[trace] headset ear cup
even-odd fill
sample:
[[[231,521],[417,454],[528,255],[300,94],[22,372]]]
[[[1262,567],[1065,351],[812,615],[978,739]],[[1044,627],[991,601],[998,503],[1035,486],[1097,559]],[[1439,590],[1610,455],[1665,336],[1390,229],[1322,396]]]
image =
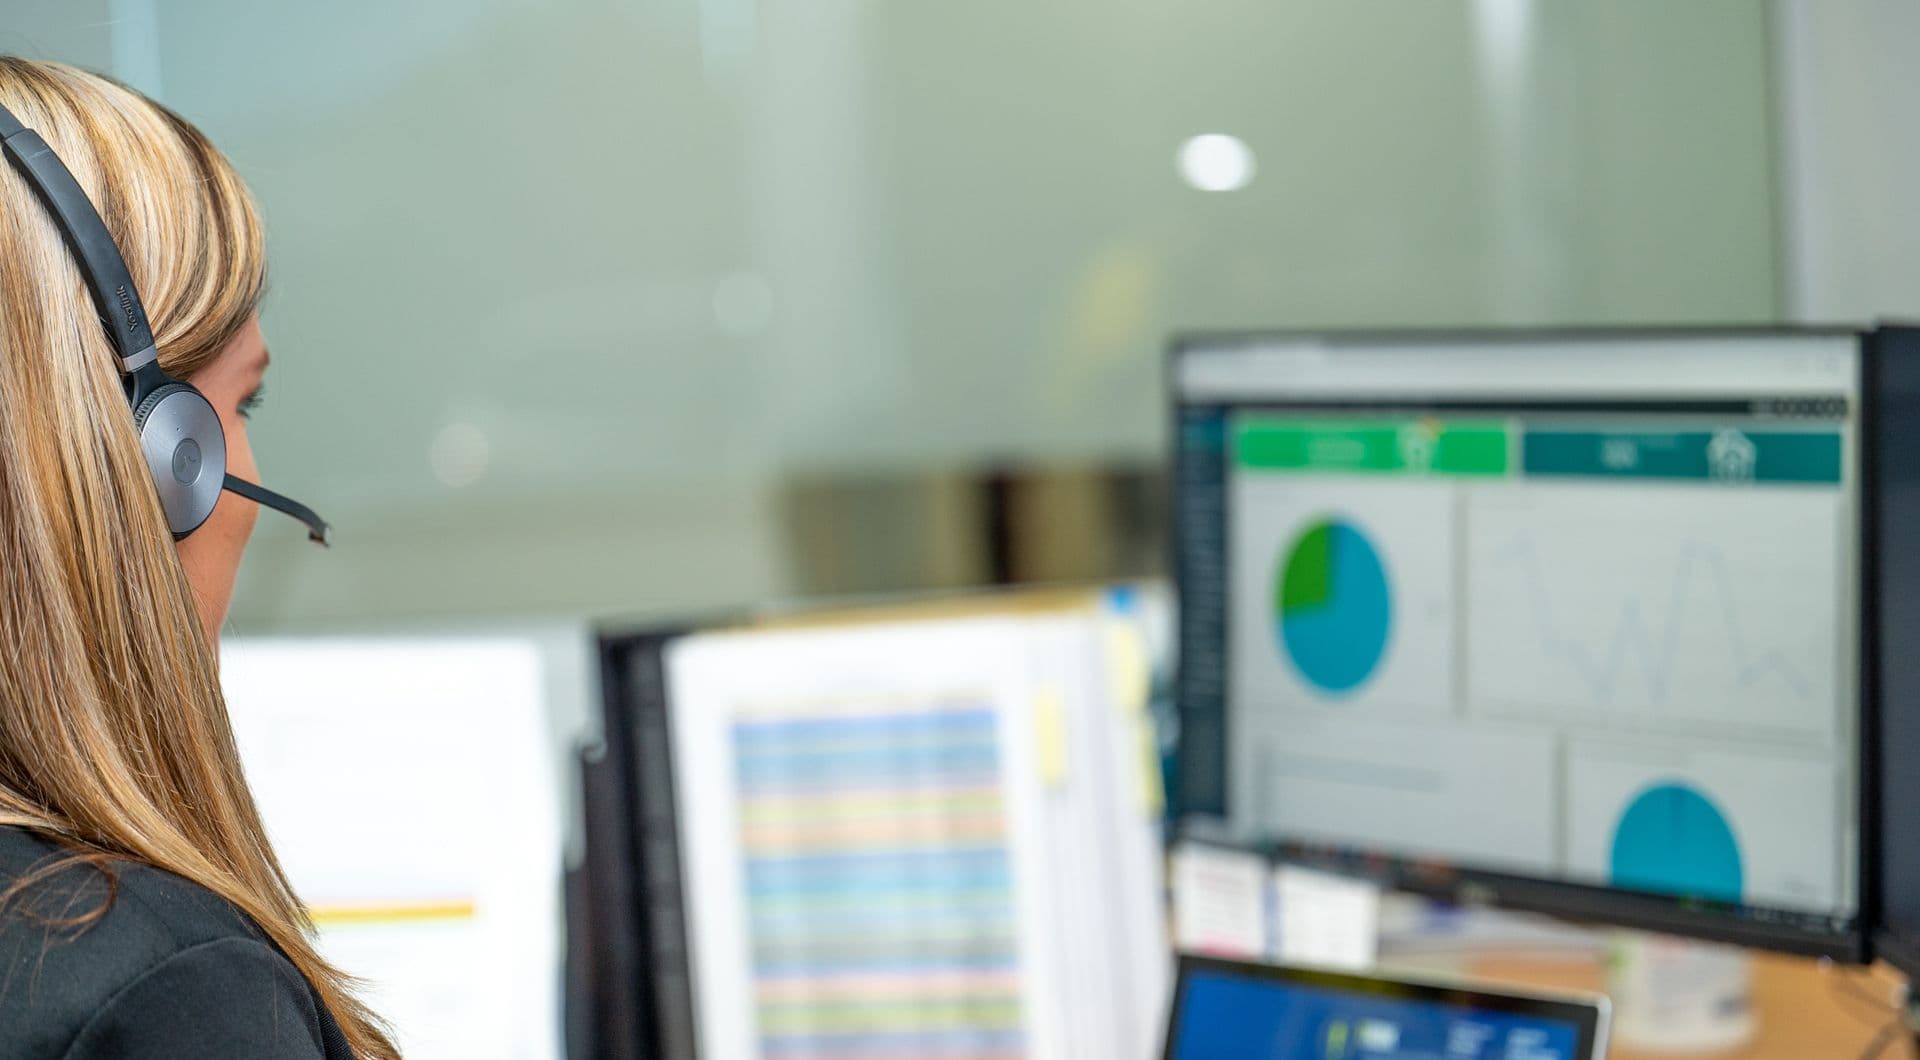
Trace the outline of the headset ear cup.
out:
[[[143,432],[147,421],[154,408],[167,397],[178,392],[178,388],[186,384],[169,383],[155,389],[133,409],[133,416],[136,432]]]
[[[207,521],[218,501],[225,480],[226,456],[224,429],[211,403],[192,385],[176,381],[158,387],[134,408],[134,420],[145,459],[174,538],[183,538]]]

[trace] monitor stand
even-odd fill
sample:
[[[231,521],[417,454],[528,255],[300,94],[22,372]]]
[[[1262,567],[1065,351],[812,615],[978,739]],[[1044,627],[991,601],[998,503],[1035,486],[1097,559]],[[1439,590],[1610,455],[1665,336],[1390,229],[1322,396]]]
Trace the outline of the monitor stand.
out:
[[[1742,949],[1637,932],[1620,932],[1612,935],[1608,990],[1614,1004],[1614,1038],[1619,1045],[1669,1053],[1717,1052],[1741,1046],[1754,1036],[1757,1024],[1752,1001],[1752,966],[1750,956]]]

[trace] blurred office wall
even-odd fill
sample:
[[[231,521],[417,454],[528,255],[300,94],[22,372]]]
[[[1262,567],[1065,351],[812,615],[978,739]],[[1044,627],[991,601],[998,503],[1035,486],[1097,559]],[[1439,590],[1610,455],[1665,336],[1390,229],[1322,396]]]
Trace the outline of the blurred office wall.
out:
[[[7,0],[0,8],[0,50],[10,53],[57,59],[104,71],[114,68],[114,0]]]
[[[1895,0],[1780,0],[1778,33],[1787,248],[1791,269],[1788,309],[1799,318],[1818,320],[1866,320],[1880,315],[1920,320],[1920,121],[1920,68],[1914,61],[1914,44],[1920,41],[1920,5]]]
[[[1770,10],[1749,0],[1611,2],[1259,0],[935,4],[732,0],[339,0],[330,4],[181,0],[74,4],[0,0],[0,47],[109,65],[201,123],[254,185],[269,223],[275,275],[265,323],[277,360],[254,435],[268,478],[337,521],[339,547],[318,554],[289,529],[263,520],[234,614],[241,631],[438,615],[703,608],[793,592],[922,587],[996,575],[1133,574],[1155,562],[1152,476],[1163,440],[1163,341],[1172,329],[1771,320],[1783,310]]]

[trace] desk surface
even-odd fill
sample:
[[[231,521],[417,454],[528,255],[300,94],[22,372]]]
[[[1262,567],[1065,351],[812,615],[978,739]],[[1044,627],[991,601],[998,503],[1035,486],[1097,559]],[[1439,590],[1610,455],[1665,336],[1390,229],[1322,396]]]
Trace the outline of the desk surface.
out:
[[[1889,1007],[1875,1006],[1873,998],[1885,998],[1889,1006],[1901,977],[1884,966],[1866,970],[1768,954],[1754,955],[1753,982],[1758,1031],[1750,1044],[1729,1051],[1683,1054],[1695,1060],[1855,1060],[1895,1016]],[[1464,970],[1479,978],[1523,986],[1595,991],[1605,988],[1605,970],[1599,958],[1544,957],[1515,954],[1480,956],[1469,962]],[[1609,1060],[1672,1060],[1682,1054],[1642,1052],[1617,1046],[1609,1051]],[[1877,1056],[1884,1060],[1908,1060],[1916,1055],[1909,1040],[1892,1042]]]

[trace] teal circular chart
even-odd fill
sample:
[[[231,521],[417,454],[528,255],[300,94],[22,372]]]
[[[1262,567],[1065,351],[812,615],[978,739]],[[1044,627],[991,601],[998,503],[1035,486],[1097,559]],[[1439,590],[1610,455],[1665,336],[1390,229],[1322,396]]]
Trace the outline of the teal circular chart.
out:
[[[1385,655],[1392,631],[1393,601],[1387,569],[1378,549],[1363,530],[1342,518],[1322,518],[1307,525],[1290,543],[1279,566],[1274,588],[1275,621],[1281,649],[1307,684],[1324,695],[1337,696],[1353,693],[1376,673]]]
[[[1610,857],[1611,883],[1617,887],[1701,899],[1738,902],[1744,894],[1744,870],[1738,839],[1727,817],[1709,796],[1686,782],[1664,781],[1644,789],[1633,798],[1614,829]]]

